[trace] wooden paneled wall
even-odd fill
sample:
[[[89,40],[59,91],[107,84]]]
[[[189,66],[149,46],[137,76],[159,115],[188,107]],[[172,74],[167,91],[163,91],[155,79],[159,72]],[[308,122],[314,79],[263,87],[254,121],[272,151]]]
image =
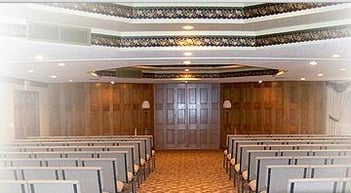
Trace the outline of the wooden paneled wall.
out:
[[[325,104],[326,100],[325,91],[325,82],[265,82],[261,84],[257,83],[231,83],[221,84],[221,104],[225,99],[231,100],[232,108],[228,110],[221,107],[221,146],[223,147],[225,143],[225,136],[232,133],[243,134],[254,134],[297,133],[325,133]]]
[[[39,136],[40,134],[39,111],[39,92],[29,91],[16,90],[15,92],[14,90],[14,102],[15,124],[15,137],[18,138],[24,138],[30,136]]]
[[[102,135],[125,134],[134,134],[134,128],[138,128],[138,134],[152,134],[154,125],[153,118],[153,103],[154,99],[153,92],[153,84],[122,84],[96,83],[66,83],[64,84],[49,84],[49,110],[50,114],[49,121],[50,135]],[[145,111],[140,108],[144,100],[148,100],[151,105],[151,109]],[[146,131],[145,128],[151,128]]]

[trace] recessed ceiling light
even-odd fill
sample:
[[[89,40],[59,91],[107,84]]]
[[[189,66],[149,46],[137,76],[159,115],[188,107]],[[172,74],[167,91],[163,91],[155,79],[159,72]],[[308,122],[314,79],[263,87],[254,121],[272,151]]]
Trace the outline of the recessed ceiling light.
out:
[[[185,84],[188,84],[188,81],[185,81]]]
[[[261,83],[259,84],[263,83],[263,80],[259,80],[258,83]]]
[[[186,56],[192,56],[192,52],[184,52],[183,55]]]
[[[57,78],[57,77],[58,76],[54,75],[49,76],[54,79]]]
[[[65,63],[59,63],[56,65],[61,66],[65,66]]]
[[[94,71],[89,73],[91,74],[89,75],[95,76],[93,77],[98,77],[98,73],[97,75]]]
[[[309,64],[312,65],[316,65],[319,64],[315,61],[310,61]]]
[[[71,80],[70,78],[69,82],[73,82],[72,78]]]
[[[29,72],[27,73],[33,73],[35,71],[31,69],[27,71]]]
[[[317,75],[320,77],[325,75],[321,73],[320,73]]]
[[[186,25],[181,27],[185,30],[190,30],[194,29],[194,26],[188,25]]]
[[[278,76],[282,75],[286,72],[284,70],[279,70],[279,72],[275,75]]]
[[[334,54],[330,57],[335,58],[337,58],[342,57],[338,54]]]
[[[184,70],[187,72],[190,70],[187,68]]]
[[[115,82],[113,81],[109,82],[112,84],[115,84]]]
[[[44,56],[39,54],[35,56],[35,59],[38,60],[43,60],[44,58]]]
[[[307,79],[303,77],[299,80],[305,81],[303,80],[305,80]]]
[[[342,68],[338,70],[345,71],[346,69],[346,68]]]
[[[190,61],[186,60],[188,61],[183,61],[183,64],[187,64],[185,65],[191,64],[191,61]]]

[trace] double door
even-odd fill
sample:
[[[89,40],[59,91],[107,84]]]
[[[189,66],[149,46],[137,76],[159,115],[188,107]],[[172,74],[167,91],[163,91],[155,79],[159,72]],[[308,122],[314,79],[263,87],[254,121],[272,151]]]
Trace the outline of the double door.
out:
[[[174,148],[179,149],[210,149],[219,147],[219,84],[159,84],[155,86],[155,144],[157,148],[161,148],[170,149]]]

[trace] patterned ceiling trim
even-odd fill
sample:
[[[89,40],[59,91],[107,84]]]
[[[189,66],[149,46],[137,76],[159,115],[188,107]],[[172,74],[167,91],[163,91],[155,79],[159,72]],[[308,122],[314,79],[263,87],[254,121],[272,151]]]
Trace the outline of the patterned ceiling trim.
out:
[[[91,34],[92,40],[92,44],[96,45],[103,46],[115,47],[115,45],[120,45],[117,47],[173,47],[196,46],[223,47],[255,47],[255,37],[251,37],[227,36],[177,36],[155,37],[119,37],[107,35],[95,34]]]
[[[170,36],[148,37],[123,37],[91,33],[91,44],[99,46],[132,48],[135,47],[185,47],[189,46],[216,47],[258,47],[282,44],[311,41],[332,39],[348,37],[351,37],[351,24],[345,25],[329,27],[304,30],[256,36],[181,36]],[[17,24],[0,23],[0,35],[27,38],[27,25]]]
[[[197,78],[201,79],[208,78],[224,78],[237,77],[258,76],[269,75],[273,75],[278,74],[279,70],[272,69],[269,69],[265,70],[257,70],[247,71],[235,72],[215,73],[191,73],[187,74],[171,73],[143,73],[143,78],[160,79],[169,79],[188,78]]]
[[[313,29],[296,31],[281,33],[264,35],[256,37],[256,43],[255,45],[256,47],[273,45],[303,42],[321,40],[334,39],[338,38],[351,37],[351,25],[340,25],[342,26],[337,26],[321,28],[317,28]]]
[[[233,72],[211,73],[142,73],[142,78],[157,79],[169,79],[188,78],[220,78],[239,77],[256,76],[271,75],[275,75],[280,71],[276,69],[267,69],[265,70],[259,70],[239,71]],[[117,77],[117,72],[115,71],[101,70],[94,72],[101,76]]]
[[[351,37],[351,25],[341,25],[343,26],[338,26],[295,31],[273,34],[258,36],[208,36],[183,36],[151,37],[122,37],[98,34],[92,34],[92,45],[114,47],[124,47],[128,48],[137,47],[169,47],[192,46],[224,47],[257,47],[291,43],[311,41],[331,39],[347,37]]]
[[[246,19],[265,16],[298,11],[333,5],[338,3],[269,3],[243,7],[132,7],[109,3],[40,3],[43,5],[57,7],[74,10],[99,14],[134,19]]]

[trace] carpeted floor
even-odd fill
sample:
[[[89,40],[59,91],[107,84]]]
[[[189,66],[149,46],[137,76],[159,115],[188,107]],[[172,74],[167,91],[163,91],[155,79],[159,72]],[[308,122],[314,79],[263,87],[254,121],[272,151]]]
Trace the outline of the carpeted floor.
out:
[[[214,193],[234,193],[233,182],[229,181],[224,169],[222,167],[222,162],[223,154],[221,150],[162,150],[164,151],[158,150],[156,153],[156,169],[141,186],[137,192],[142,193],[205,193],[209,192]]]

